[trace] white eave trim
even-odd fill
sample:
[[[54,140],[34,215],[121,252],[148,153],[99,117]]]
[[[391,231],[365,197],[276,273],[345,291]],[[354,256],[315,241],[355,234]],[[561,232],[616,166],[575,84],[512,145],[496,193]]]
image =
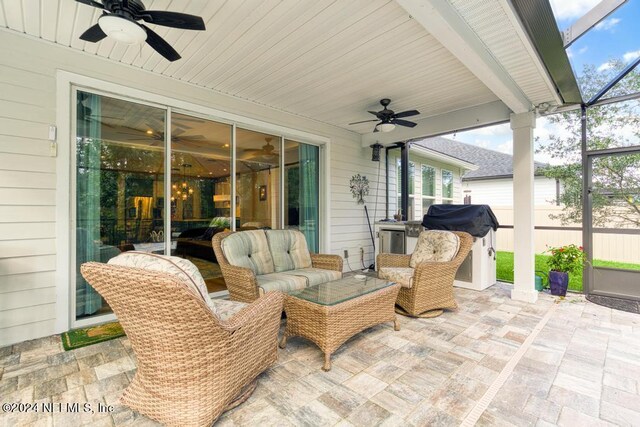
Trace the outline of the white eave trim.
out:
[[[511,22],[515,30],[528,53],[535,65],[538,71],[549,91],[551,98],[558,105],[562,105],[563,101],[558,93],[552,80],[545,66],[533,44],[524,29],[521,22],[516,13],[511,2],[507,0],[498,0],[503,9]]]
[[[402,7],[468,69],[516,114],[531,111],[533,107],[531,102],[516,84],[511,77],[491,54],[487,48],[477,35],[459,15],[450,3],[446,0],[397,0],[398,4]]]
[[[476,171],[479,167],[473,163],[467,162],[462,160],[442,153],[428,148],[412,144],[410,147],[410,153],[412,152],[431,159],[441,162],[456,166],[463,169],[471,171]]]

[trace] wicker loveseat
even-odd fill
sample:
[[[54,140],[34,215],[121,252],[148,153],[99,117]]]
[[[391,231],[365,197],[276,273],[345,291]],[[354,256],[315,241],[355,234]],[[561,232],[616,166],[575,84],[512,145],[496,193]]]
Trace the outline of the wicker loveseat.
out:
[[[252,230],[246,231],[217,233],[212,240],[213,247],[232,301],[252,302],[263,294],[273,291],[287,292],[330,281],[341,279],[343,265],[342,258],[336,255],[309,254],[304,234],[295,230]]]
[[[280,325],[283,297],[281,293],[270,293],[250,304],[228,301],[210,300],[196,267],[187,260],[150,254],[126,252],[110,260],[110,264],[92,262],[83,264],[81,270],[83,276],[106,300],[118,318],[131,343],[136,356],[138,369],[133,380],[120,399],[121,403],[165,425],[174,426],[210,426],[222,413],[246,400],[255,388],[257,376],[277,360],[277,336]]]
[[[443,313],[443,309],[456,309],[457,305],[453,293],[453,285],[458,268],[467,256],[473,243],[473,237],[465,232],[454,232],[429,230],[421,233],[415,252],[411,255],[389,254],[381,254],[377,256],[378,277],[402,284],[396,303],[400,307],[399,313],[415,317],[436,317]]]

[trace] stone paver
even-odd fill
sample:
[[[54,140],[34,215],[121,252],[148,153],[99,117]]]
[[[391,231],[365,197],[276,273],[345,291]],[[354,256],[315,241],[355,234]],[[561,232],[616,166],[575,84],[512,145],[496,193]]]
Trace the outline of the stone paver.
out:
[[[396,332],[390,325],[380,325],[356,336],[335,353],[331,372],[322,372],[322,354],[313,344],[298,338],[291,339],[274,366],[261,375],[257,389],[247,402],[222,416],[217,424],[223,426],[279,425],[284,426],[459,425],[472,410],[551,307],[556,307],[552,315],[480,418],[477,425],[624,425],[640,425],[640,315],[619,312],[587,302],[578,294],[562,300],[543,294],[537,304],[527,304],[509,299],[510,286],[500,284],[482,292],[455,289],[460,308],[434,319],[400,318],[401,330]],[[106,413],[0,413],[0,426],[27,425],[119,425],[153,426],[157,423],[117,403],[118,398],[135,374],[136,358],[126,337],[68,352],[63,351],[58,336],[53,336],[0,349],[0,403],[103,404],[113,404],[113,411]]]

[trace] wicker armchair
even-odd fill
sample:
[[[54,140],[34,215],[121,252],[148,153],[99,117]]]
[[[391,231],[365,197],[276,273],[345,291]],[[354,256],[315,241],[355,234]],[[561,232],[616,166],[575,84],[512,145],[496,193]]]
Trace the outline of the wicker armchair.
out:
[[[458,268],[467,256],[473,244],[473,237],[465,232],[453,232],[459,236],[460,246],[457,254],[450,262],[424,262],[417,265],[413,274],[412,287],[402,287],[396,301],[398,313],[415,317],[435,317],[441,315],[444,309],[456,309],[457,305],[453,293],[453,284]],[[387,254],[379,254],[376,261],[378,269],[386,267],[394,267],[409,268],[411,255]]]
[[[229,263],[223,252],[221,242],[225,238],[235,232],[230,231],[215,234],[212,239],[212,245],[228,290],[231,300],[243,302],[251,302],[257,299],[260,295],[260,293],[256,276],[251,269],[235,266]],[[315,268],[342,272],[343,268],[343,261],[341,257],[336,255],[318,254],[311,253],[312,268]]]
[[[223,411],[243,402],[255,389],[256,377],[277,360],[277,336],[280,325],[283,297],[281,293],[271,293],[243,308],[227,320],[219,320],[202,299],[197,297],[179,278],[170,274],[141,269],[90,262],[81,266],[82,275],[108,302],[127,334],[136,355],[138,368],[135,377],[120,399],[121,403],[165,425],[178,426],[210,426]]]

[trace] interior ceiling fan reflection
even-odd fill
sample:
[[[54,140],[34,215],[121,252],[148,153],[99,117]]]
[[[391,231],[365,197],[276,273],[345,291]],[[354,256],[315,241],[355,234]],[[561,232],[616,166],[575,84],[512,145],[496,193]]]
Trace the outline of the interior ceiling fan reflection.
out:
[[[263,148],[257,149],[244,149],[243,151],[246,153],[253,153],[245,159],[256,159],[271,160],[277,157],[277,153],[275,151],[275,146],[270,143],[274,139],[271,137],[265,137],[266,144],[261,147]]]

